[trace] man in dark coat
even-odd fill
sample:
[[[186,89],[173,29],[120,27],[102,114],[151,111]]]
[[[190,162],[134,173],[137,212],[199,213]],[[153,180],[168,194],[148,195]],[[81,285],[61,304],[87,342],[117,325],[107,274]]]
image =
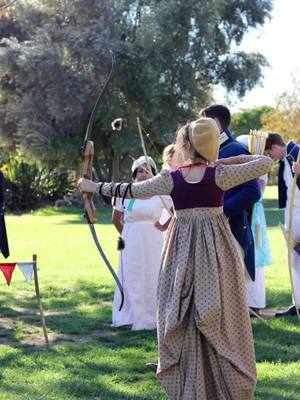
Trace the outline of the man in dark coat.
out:
[[[251,213],[254,205],[260,198],[261,194],[258,182],[254,179],[231,189],[226,192],[224,198],[224,213],[229,219],[230,226],[233,234],[243,250],[245,266],[250,277],[254,282],[255,278],[255,269],[254,242],[251,227]],[[231,121],[231,115],[229,109],[222,105],[215,104],[205,108],[200,111],[200,117],[209,117],[215,119],[220,129],[220,147],[219,158],[227,158],[232,156],[236,156],[249,153],[243,145],[236,141],[231,133],[228,129]]]
[[[5,222],[4,215],[4,178],[2,173],[0,170],[0,249],[4,257],[7,258],[9,255],[9,250],[7,238]]]
[[[296,161],[300,150],[300,146],[292,141],[285,143],[280,135],[276,133],[269,133],[266,143],[266,150],[271,159],[279,161],[278,180],[278,192],[279,208],[284,208],[285,224],[285,228],[287,232],[289,228],[291,195],[293,186],[294,174],[293,165]],[[297,314],[296,306],[300,312],[300,179],[299,175],[296,181],[294,204],[293,205],[293,224],[292,235],[296,244],[293,248],[292,253],[292,278],[294,290],[294,304],[289,307],[286,311],[276,313],[276,317],[280,317],[293,316]]]

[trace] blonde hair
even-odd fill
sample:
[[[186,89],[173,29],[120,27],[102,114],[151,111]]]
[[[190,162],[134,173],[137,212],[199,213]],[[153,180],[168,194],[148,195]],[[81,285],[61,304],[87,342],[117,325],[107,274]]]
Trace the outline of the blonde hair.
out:
[[[175,152],[175,144],[173,143],[164,148],[162,156],[163,162],[163,167],[170,166],[171,161],[173,156],[174,156]]]
[[[189,136],[190,123],[188,123],[178,129],[177,134],[175,145],[175,151],[179,154],[181,155],[182,159],[186,162],[191,162],[193,163],[197,161],[201,161],[205,162],[208,161],[204,159],[193,147],[190,141]]]

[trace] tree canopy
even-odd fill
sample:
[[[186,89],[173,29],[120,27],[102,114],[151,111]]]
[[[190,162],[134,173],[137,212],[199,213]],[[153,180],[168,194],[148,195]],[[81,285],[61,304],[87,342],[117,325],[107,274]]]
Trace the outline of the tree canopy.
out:
[[[273,108],[269,106],[260,106],[249,109],[245,109],[241,111],[234,113],[232,117],[231,125],[231,129],[235,136],[238,136],[244,134],[249,134],[249,130],[259,130],[263,128],[264,123],[266,116],[272,114]]]
[[[293,140],[298,143],[300,142],[300,80],[297,76],[293,76],[293,81],[292,90],[282,92],[276,99],[276,106],[272,112],[268,114],[263,116],[262,120],[264,129],[270,132],[276,132],[282,135],[286,141]]]
[[[256,85],[261,77],[261,68],[267,64],[263,54],[240,52],[238,47],[246,32],[263,24],[270,15],[273,0],[134,0],[74,0],[54,1],[19,0],[0,19],[0,135],[8,150],[19,149],[42,163],[71,167],[78,163],[78,149],[92,107],[110,69],[110,49],[114,50],[117,62],[114,74],[99,108],[93,134],[98,160],[98,174],[107,176],[116,154],[125,155],[140,148],[137,138],[136,116],[139,116],[159,148],[170,142],[178,125],[195,116],[199,108],[211,102],[213,97],[213,85],[219,84],[241,96]],[[120,115],[125,119],[124,131],[117,135],[112,133],[111,121]]]

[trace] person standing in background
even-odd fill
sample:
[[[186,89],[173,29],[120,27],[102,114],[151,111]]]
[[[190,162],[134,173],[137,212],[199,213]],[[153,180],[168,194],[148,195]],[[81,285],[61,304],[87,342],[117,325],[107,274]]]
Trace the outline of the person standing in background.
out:
[[[246,269],[246,280],[255,280],[255,266],[254,241],[251,226],[251,221],[252,209],[255,203],[260,199],[261,193],[257,179],[252,179],[226,191],[224,198],[224,213],[229,219],[230,226],[233,234],[241,248]],[[225,105],[215,104],[200,110],[199,117],[209,117],[214,119],[218,125],[220,132],[219,138],[220,144],[219,159],[224,158],[241,155],[249,155],[249,153],[242,144],[235,140],[232,134],[229,130],[231,119],[231,115],[229,110]]]
[[[252,224],[251,226],[253,234],[255,251],[255,281],[246,282],[246,287],[248,306],[258,313],[260,309],[266,308],[266,299],[265,276],[264,267],[272,264],[272,260],[270,248],[267,232],[267,227],[263,203],[262,199],[265,188],[268,181],[268,175],[264,175],[258,178],[258,182],[261,190],[261,198],[254,204],[252,216]],[[249,135],[241,135],[236,138],[238,142],[244,145],[249,152]]]
[[[164,148],[162,156],[163,162],[162,169],[169,169],[173,171],[177,170],[180,166],[180,158],[178,154],[176,152],[176,148],[174,143],[172,143]],[[169,212],[164,208],[159,222],[158,222],[154,225],[159,229],[164,232],[164,239],[166,236],[166,231],[168,227],[171,220],[171,217]],[[173,207],[171,211],[173,212]]]
[[[279,161],[278,180],[278,192],[279,208],[284,208],[285,230],[288,231],[289,227],[289,221],[290,217],[289,213],[294,174],[293,168],[297,168],[295,161],[296,161],[300,150],[300,146],[291,141],[286,144],[279,133],[269,133],[266,143],[266,151],[271,158]],[[292,253],[292,276],[294,291],[294,304],[290,306],[287,310],[275,314],[276,317],[280,317],[293,316],[297,314],[296,308],[300,309],[300,254],[299,250],[300,238],[300,176],[296,182],[296,187],[293,211],[293,231],[292,233],[295,244]]]
[[[123,199],[117,198],[113,210],[113,223],[124,241],[126,247],[120,252],[119,263],[119,277],[124,289],[124,306],[119,312],[120,293],[117,287],[114,296],[112,319],[113,326],[131,326],[132,330],[150,330],[156,328],[157,298],[157,285],[164,238],[162,233],[155,225],[162,215],[163,205],[158,195],[140,199]],[[152,174],[148,172],[146,159],[143,155],[132,163],[132,177],[134,182],[142,182],[147,180],[157,173],[156,165],[152,158],[148,157],[151,166]],[[172,202],[170,196],[163,196],[166,204],[171,208]]]

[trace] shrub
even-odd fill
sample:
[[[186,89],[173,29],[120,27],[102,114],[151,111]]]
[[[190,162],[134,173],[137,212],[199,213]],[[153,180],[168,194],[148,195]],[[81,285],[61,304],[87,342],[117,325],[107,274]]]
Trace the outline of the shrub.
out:
[[[28,163],[18,156],[11,160],[1,168],[5,178],[5,204],[7,209],[11,211],[23,211],[32,209],[36,209],[46,204],[48,204],[63,196],[67,193],[71,186],[66,172],[60,172],[46,168],[41,168],[35,163]]]

